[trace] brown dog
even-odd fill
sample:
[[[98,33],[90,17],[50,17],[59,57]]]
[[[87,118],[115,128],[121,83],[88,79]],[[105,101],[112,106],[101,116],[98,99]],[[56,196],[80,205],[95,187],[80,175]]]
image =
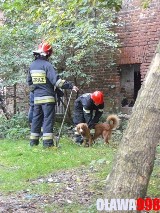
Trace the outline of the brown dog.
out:
[[[111,136],[112,130],[117,128],[119,124],[119,119],[117,115],[111,114],[113,115],[109,115],[106,120],[107,122],[108,123],[104,123],[96,124],[95,127],[95,132],[93,136],[93,138],[90,133],[90,129],[89,129],[87,124],[85,123],[81,123],[76,126],[76,131],[84,137],[84,145],[86,145],[87,141],[89,142],[89,146],[91,146],[92,145],[94,140],[95,140],[99,137],[102,136],[103,139],[106,144],[109,143],[109,140]]]
[[[95,127],[95,132],[93,138],[93,140],[96,140],[99,136],[103,136],[102,137],[107,145],[108,142],[109,144],[109,139],[111,138],[112,130],[117,128],[119,125],[119,119],[117,115],[112,115],[114,114],[110,115],[109,115],[106,120],[107,122],[108,123],[104,123],[96,124]]]
[[[85,123],[79,123],[76,127],[76,131],[81,135],[83,136],[84,140],[83,145],[86,146],[88,142],[90,147],[92,144],[92,140],[93,142],[92,137],[90,133],[90,129],[89,129],[87,124]]]

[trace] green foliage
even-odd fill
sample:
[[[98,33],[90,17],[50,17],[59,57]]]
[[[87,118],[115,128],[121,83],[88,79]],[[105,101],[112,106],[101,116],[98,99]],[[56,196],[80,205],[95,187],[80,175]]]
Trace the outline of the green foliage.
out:
[[[92,74],[87,74],[84,71],[89,69],[90,73],[98,65],[96,62],[96,56],[103,52],[106,57],[106,66],[109,67],[114,64],[114,54],[117,47],[118,46],[117,37],[113,30],[116,25],[115,20],[115,10],[119,10],[121,6],[121,0],[110,0],[106,1],[102,0],[70,0],[66,2],[65,0],[43,1],[38,1],[28,0],[30,1],[18,0],[15,1],[7,0],[0,4],[1,6],[6,18],[5,26],[1,28],[2,48],[2,55],[4,56],[1,60],[2,65],[1,72],[3,79],[13,83],[22,81],[25,77],[23,75],[30,62],[30,53],[33,48],[33,43],[37,43],[37,39],[44,38],[53,44],[54,54],[52,59],[58,71],[61,72],[64,78],[72,78],[75,84],[77,84],[82,87],[91,81]],[[10,51],[5,53],[7,46]],[[13,48],[13,51],[10,47],[10,43]],[[6,37],[5,31],[8,33]]]
[[[100,6],[103,7],[104,7],[112,9],[114,8],[116,11],[119,11],[122,7],[121,8],[122,4],[122,0],[115,0],[117,1],[113,0],[97,0],[101,3]]]
[[[2,80],[3,78],[3,84],[4,86],[9,85],[13,85],[17,83],[24,83],[26,78],[26,73],[28,69],[29,64],[31,61],[31,48],[33,48],[33,41],[31,41],[35,38],[34,27],[30,26],[18,24],[15,27],[11,24],[6,23],[5,25],[0,27],[1,46],[0,53],[1,54],[0,63],[1,67],[0,68],[0,75]]]
[[[144,9],[146,9],[150,6],[148,5],[153,1],[151,0],[141,0],[141,4]]]
[[[0,134],[0,138],[17,139],[27,138],[29,134],[30,131],[29,126],[28,120],[26,115],[22,113],[18,114],[16,114],[9,120],[2,116],[0,118],[0,127],[1,131]]]

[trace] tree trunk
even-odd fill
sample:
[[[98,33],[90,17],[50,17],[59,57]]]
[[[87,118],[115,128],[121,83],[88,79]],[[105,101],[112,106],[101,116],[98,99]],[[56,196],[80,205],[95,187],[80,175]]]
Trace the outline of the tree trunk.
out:
[[[140,197],[144,198],[146,195],[148,185],[153,168],[154,164],[156,148],[158,143],[160,140],[160,48],[157,48],[156,54],[152,62],[149,70],[144,81],[142,86],[139,92],[135,105],[134,105],[132,114],[118,150],[116,156],[111,173],[107,177],[105,198],[109,199],[112,198],[118,198],[123,199],[132,198],[136,199]]]

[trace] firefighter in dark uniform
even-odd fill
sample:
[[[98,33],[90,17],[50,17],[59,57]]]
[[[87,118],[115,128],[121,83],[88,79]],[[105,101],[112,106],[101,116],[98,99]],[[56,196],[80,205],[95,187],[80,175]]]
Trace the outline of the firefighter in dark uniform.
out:
[[[57,88],[78,90],[78,88],[71,83],[61,79],[51,64],[48,60],[52,53],[52,48],[50,44],[46,42],[43,42],[39,45],[38,50],[32,52],[34,53],[35,59],[30,66],[27,79],[28,85],[34,87],[34,106],[32,123],[31,127],[30,144],[31,146],[38,145],[39,143],[40,134],[42,125],[43,125],[43,147],[45,148],[49,147],[54,146],[53,137],[53,129],[55,114],[55,89]]]
[[[82,95],[75,100],[74,107],[74,113],[73,122],[75,126],[80,123],[87,123],[89,128],[92,129],[94,129],[95,124],[99,122],[99,120],[103,113],[104,105],[104,96],[102,92],[100,91],[96,91],[92,93],[87,93]],[[81,135],[79,135],[75,130],[75,142],[78,143],[82,144],[83,143],[83,139]]]

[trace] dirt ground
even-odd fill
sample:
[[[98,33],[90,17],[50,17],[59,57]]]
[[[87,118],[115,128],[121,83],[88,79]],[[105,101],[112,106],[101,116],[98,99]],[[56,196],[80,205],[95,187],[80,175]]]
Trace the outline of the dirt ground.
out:
[[[78,205],[86,208],[86,209],[93,205],[96,206],[96,198],[102,196],[102,190],[104,183],[104,181],[99,182],[98,175],[95,179],[98,170],[90,166],[89,168],[83,167],[78,169],[74,169],[67,171],[61,171],[54,173],[49,176],[44,178],[40,178],[36,180],[30,180],[31,184],[32,185],[45,183],[50,185],[50,190],[48,194],[47,193],[42,195],[38,194],[33,194],[27,190],[21,191],[16,194],[9,194],[5,196],[0,193],[0,212],[5,213],[40,213],[49,212],[54,213],[75,212],[75,210],[72,211],[72,206]]]

